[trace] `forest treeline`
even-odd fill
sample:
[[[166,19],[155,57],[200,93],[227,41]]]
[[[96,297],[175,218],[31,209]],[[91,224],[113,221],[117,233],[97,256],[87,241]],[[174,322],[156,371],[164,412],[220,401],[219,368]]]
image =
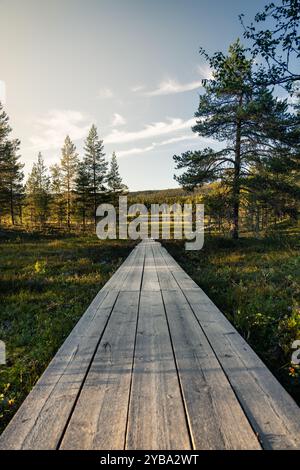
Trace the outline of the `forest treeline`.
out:
[[[79,157],[74,144],[67,134],[61,150],[60,162],[47,168],[41,152],[38,153],[37,160],[33,165],[32,169],[24,183],[23,165],[20,161],[19,150],[20,143],[17,139],[9,140],[11,130],[8,118],[0,103],[0,196],[1,200],[0,219],[2,223],[18,224],[33,227],[45,228],[50,225],[70,230],[74,226],[81,226],[84,231],[88,224],[96,224],[96,209],[100,203],[114,200],[117,195],[127,193],[127,188],[123,183],[120,174],[116,155],[114,151],[109,162],[105,158],[103,141],[99,137],[96,126],[92,125],[85,141],[83,158]]]
[[[211,78],[203,80],[203,90],[199,97],[199,105],[195,115],[196,120],[192,130],[199,135],[199,147],[202,138],[211,139],[216,145],[195,151],[188,151],[173,157],[178,171],[175,178],[183,189],[154,192],[130,193],[130,202],[158,203],[193,202],[204,203],[209,230],[231,234],[233,238],[238,238],[241,230],[257,232],[283,219],[298,220],[300,193],[300,132],[299,69],[300,47],[299,31],[300,17],[300,0],[281,0],[279,6],[271,3],[255,16],[255,21],[248,26],[244,24],[244,16],[240,17],[244,30],[244,38],[252,43],[251,48],[246,48],[239,39],[230,46],[227,54],[217,52],[210,56],[201,47],[200,52],[210,66]],[[93,124],[85,141],[83,157],[79,158],[75,145],[67,135],[62,147],[60,163],[47,168],[40,152],[25,183],[19,154],[20,140],[10,138],[11,130],[6,113],[0,103],[0,223],[22,224],[30,227],[51,225],[68,229],[96,224],[96,208],[102,202],[116,202],[116,197],[128,191],[121,178],[115,153],[109,162],[105,159],[104,144]],[[273,29],[260,26],[272,19]],[[283,89],[285,98],[279,97]]]

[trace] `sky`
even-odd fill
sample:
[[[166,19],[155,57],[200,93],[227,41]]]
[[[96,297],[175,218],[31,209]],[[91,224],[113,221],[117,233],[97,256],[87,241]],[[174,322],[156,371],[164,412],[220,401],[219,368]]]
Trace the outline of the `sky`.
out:
[[[117,154],[121,175],[131,191],[177,187],[173,178],[175,168],[172,156],[190,149],[199,149],[211,144],[191,132],[201,90],[201,80],[210,76],[209,68],[199,53],[199,47],[203,46],[210,55],[219,50],[226,51],[230,43],[243,35],[238,15],[244,12],[249,23],[266,2],[261,0],[118,0],[0,0],[0,97],[10,118],[14,136],[21,140],[21,154],[25,167],[25,174],[29,172],[40,150],[48,167],[59,161],[64,138],[68,133],[74,142],[81,158],[83,154],[83,142],[92,123],[96,124],[100,136],[104,141],[105,154],[109,160],[113,151]]]

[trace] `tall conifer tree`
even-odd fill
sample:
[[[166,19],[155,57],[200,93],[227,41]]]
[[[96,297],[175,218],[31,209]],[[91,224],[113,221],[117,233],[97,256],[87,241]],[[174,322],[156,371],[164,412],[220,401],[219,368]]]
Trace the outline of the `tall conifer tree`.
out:
[[[122,183],[122,178],[120,174],[117,159],[115,152],[113,152],[111,158],[109,171],[107,177],[107,185],[110,192],[113,196],[114,198],[123,193],[128,189],[126,185]]]
[[[65,139],[64,144],[62,148],[62,155],[60,163],[62,176],[62,187],[64,192],[66,204],[66,213],[67,225],[70,230],[71,224],[71,218],[72,210],[73,198],[75,187],[75,182],[77,174],[78,162],[78,155],[76,151],[76,147],[67,134]]]
[[[9,139],[9,135],[12,129],[9,125],[9,119],[3,108],[2,104],[0,102],[0,196],[1,212],[10,214],[11,223],[15,225],[16,206],[21,207],[21,202],[23,190],[22,181],[24,176],[22,170],[24,165],[19,162],[20,157],[18,154],[20,143],[19,139]]]
[[[29,175],[26,185],[26,197],[28,206],[30,211],[30,215],[32,223],[38,222],[41,226],[45,224],[47,220],[49,214],[50,194],[50,179],[47,173],[47,169],[44,162],[41,152],[39,152],[37,162],[33,164],[31,172]]]
[[[99,138],[96,126],[92,125],[85,143],[85,155],[84,162],[89,180],[89,191],[92,204],[94,222],[96,226],[96,213],[97,207],[102,197],[106,190],[105,183],[106,183],[107,165],[108,165],[105,159],[103,141]]]
[[[239,238],[239,220],[241,196],[241,191],[253,190],[249,187],[250,177],[258,171],[264,161],[274,157],[273,151],[279,140],[284,141],[289,131],[289,126],[293,126],[291,117],[287,111],[286,103],[277,99],[263,86],[258,86],[252,79],[252,61],[246,57],[246,51],[238,40],[230,47],[227,57],[220,53],[216,53],[210,58],[202,51],[208,60],[213,73],[213,79],[204,81],[204,94],[200,96],[198,111],[194,114],[197,119],[193,131],[202,137],[213,139],[220,142],[215,149],[210,147],[197,151],[188,151],[179,156],[175,154],[174,159],[177,164],[177,169],[187,169],[184,173],[175,177],[180,184],[190,189],[208,182],[219,180],[230,190],[232,211],[232,238]]]

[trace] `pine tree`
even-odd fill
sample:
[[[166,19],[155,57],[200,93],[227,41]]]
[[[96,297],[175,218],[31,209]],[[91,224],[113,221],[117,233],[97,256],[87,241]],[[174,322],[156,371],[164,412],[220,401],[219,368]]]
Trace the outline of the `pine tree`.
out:
[[[18,161],[20,157],[17,153],[19,148],[20,143],[17,139],[6,143],[6,157],[5,161],[6,169],[4,176],[4,183],[6,187],[8,195],[9,203],[9,209],[12,226],[15,224],[15,214],[16,208],[19,204],[19,208],[20,208],[23,196],[23,187],[22,183],[24,176],[22,169],[25,166]]]
[[[92,202],[94,222],[96,226],[96,212],[98,204],[100,201],[101,197],[106,190],[105,186],[107,169],[107,163],[105,160],[105,155],[104,151],[103,140],[100,140],[98,134],[96,126],[92,125],[85,143],[85,155],[84,162],[89,180],[89,191]]]
[[[249,179],[252,173],[256,172],[261,162],[270,156],[270,145],[282,134],[286,121],[290,118],[286,114],[285,103],[274,98],[266,88],[257,86],[252,79],[252,61],[246,57],[246,51],[238,40],[229,49],[229,53],[226,57],[221,53],[216,53],[210,58],[206,55],[213,72],[213,80],[204,81],[205,93],[200,97],[198,110],[195,114],[197,121],[192,130],[202,137],[211,138],[222,143],[223,147],[219,149],[206,148],[202,150],[184,153],[180,156],[175,155],[174,159],[177,164],[177,169],[188,169],[185,173],[175,177],[183,186],[191,189],[206,182],[221,180],[231,192],[232,218],[232,238],[239,238],[239,218],[241,191],[247,190]]]
[[[3,108],[3,106],[0,101],[0,145],[4,145],[3,144],[12,130],[10,126],[9,125],[9,118],[5,112]]]
[[[123,184],[121,176],[119,170],[117,159],[115,152],[113,152],[110,164],[110,168],[107,177],[107,183],[108,189],[110,192],[113,198],[114,199],[128,190],[127,186]]]
[[[32,170],[28,178],[26,185],[27,204],[30,210],[31,222],[34,223],[38,222],[41,226],[45,224],[47,220],[49,214],[50,194],[50,179],[47,173],[47,169],[44,163],[43,158],[41,152],[39,152],[37,162],[33,164]]]
[[[277,102],[277,106],[278,114],[265,121],[265,130],[269,138],[268,146],[260,149],[261,158],[253,173],[248,180],[248,186],[256,195],[256,199],[262,204],[270,206],[277,217],[280,215],[288,215],[293,219],[297,219],[300,196],[300,115],[298,105],[294,105],[294,112],[289,112],[289,106],[287,101]]]
[[[208,217],[208,231],[210,234],[212,230],[216,230],[220,233],[221,231],[225,229],[225,224],[230,218],[230,201],[227,194],[226,189],[217,182],[210,185],[210,191],[204,195],[202,202],[204,203],[206,216]]]
[[[70,230],[71,225],[72,203],[72,195],[75,189],[75,181],[77,173],[78,161],[78,155],[76,152],[76,148],[69,136],[66,136],[64,144],[62,148],[62,155],[60,165],[61,165],[62,181],[62,187],[65,195],[66,207],[66,211],[67,225]]]
[[[61,227],[65,213],[64,206],[65,206],[64,199],[62,184],[62,172],[60,167],[58,164],[54,164],[54,165],[50,167],[51,178],[51,182],[50,186],[52,195],[52,202],[53,214],[56,220]]]
[[[3,107],[0,101],[0,198],[1,216],[4,215],[8,197],[7,190],[5,183],[6,163],[7,151],[6,144],[7,138],[11,130],[9,123],[9,119],[3,108]]]
[[[89,184],[90,182],[85,163],[81,161],[78,166],[77,176],[75,181],[76,185],[76,202],[78,210],[82,220],[83,231],[85,231],[86,225],[87,209],[88,205],[89,191]]]
[[[294,61],[296,65],[300,55],[300,0],[282,0],[276,4],[271,2],[264,6],[263,10],[259,12],[255,15],[254,22],[247,26],[244,25],[244,14],[240,15],[240,20],[244,28],[244,37],[252,42],[251,50],[253,57],[261,56],[262,63],[258,69],[256,79],[261,83],[273,85],[278,84],[285,87],[289,91],[298,86],[300,78],[299,68],[293,66]]]
[[[23,165],[19,161],[20,156],[18,154],[20,143],[18,139],[9,140],[8,137],[11,131],[11,129],[8,123],[9,119],[0,102],[0,196],[1,212],[9,212],[12,224],[15,224],[15,215],[16,207],[18,204],[21,212],[21,204],[23,187],[22,182],[24,176],[22,172]]]

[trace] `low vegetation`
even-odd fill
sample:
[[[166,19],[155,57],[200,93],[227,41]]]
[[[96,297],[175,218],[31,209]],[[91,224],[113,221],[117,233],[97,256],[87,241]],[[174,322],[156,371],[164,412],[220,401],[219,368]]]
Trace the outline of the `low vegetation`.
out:
[[[98,291],[122,262],[131,249],[133,242],[127,241],[100,241],[93,235],[79,236],[71,235],[59,236],[36,233],[29,234],[13,231],[0,231],[0,301],[1,305],[0,338],[6,343],[7,353],[7,364],[0,366],[0,431],[4,428],[20,404],[31,389],[57,350]]]
[[[291,364],[292,344],[296,339],[300,339],[300,281],[299,228],[294,227],[284,232],[273,232],[260,239],[244,237],[237,241],[219,237],[206,237],[203,249],[199,251],[185,251],[183,242],[168,241],[164,243],[168,250],[186,271],[214,302],[235,326],[292,395],[300,404],[300,368]]]

